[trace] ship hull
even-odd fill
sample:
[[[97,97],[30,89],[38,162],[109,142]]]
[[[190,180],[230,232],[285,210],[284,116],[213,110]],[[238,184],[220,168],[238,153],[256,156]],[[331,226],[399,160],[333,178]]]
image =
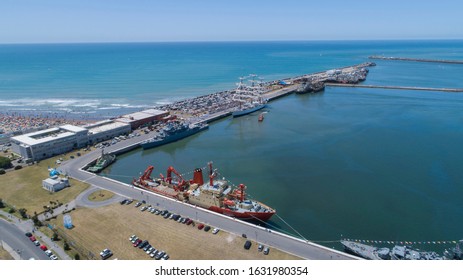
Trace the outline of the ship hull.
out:
[[[212,206],[207,209],[227,216],[228,216],[237,218],[243,220],[265,221],[269,220],[275,213],[276,212],[239,212],[233,211],[229,209],[217,207],[216,206]]]
[[[208,126],[202,126],[204,127],[200,127],[188,130],[184,132],[170,136],[168,136],[162,140],[149,142],[142,143],[140,144],[143,149],[148,149],[156,147],[170,143],[180,140],[200,132],[204,130],[208,129]]]
[[[267,105],[265,104],[261,104],[254,107],[247,109],[238,111],[234,111],[232,114],[233,117],[238,117],[246,115],[262,109]]]
[[[253,221],[266,221],[270,219],[275,213],[275,211],[261,212],[239,212],[233,211],[229,209],[213,206],[206,208],[195,204],[188,201],[184,201],[189,204],[193,205],[221,214],[231,217],[234,217],[242,220]],[[139,187],[145,190],[167,197],[175,199],[179,199],[178,193],[168,192],[169,191],[164,191],[157,187],[145,186],[135,181],[132,184],[137,187]]]

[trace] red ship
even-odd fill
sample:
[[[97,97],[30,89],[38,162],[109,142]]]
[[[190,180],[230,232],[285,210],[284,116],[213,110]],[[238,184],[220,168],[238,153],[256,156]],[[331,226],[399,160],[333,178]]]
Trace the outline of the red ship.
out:
[[[226,180],[217,179],[217,170],[213,170],[212,163],[209,163],[209,180],[205,184],[202,169],[199,168],[195,169],[193,179],[188,181],[184,180],[182,176],[172,167],[168,168],[165,178],[161,173],[160,178],[152,179],[151,174],[154,169],[154,166],[149,166],[139,178],[133,180],[132,184],[138,187],[172,198],[184,201],[191,204],[225,215],[245,220],[266,221],[270,219],[277,211],[264,204],[246,197],[246,186],[241,184],[236,188],[230,186]]]

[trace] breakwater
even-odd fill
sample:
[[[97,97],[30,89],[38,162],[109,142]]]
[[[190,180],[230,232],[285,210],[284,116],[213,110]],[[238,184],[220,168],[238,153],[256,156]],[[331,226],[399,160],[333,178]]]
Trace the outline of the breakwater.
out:
[[[370,56],[367,58],[371,59],[382,60],[391,60],[404,61],[421,62],[440,63],[459,64],[463,64],[463,61],[459,60],[451,60],[431,59],[411,58],[399,57],[395,57],[375,56]]]
[[[296,92],[301,93],[309,92],[306,88],[324,88],[325,82],[355,84],[365,80],[368,73],[368,67],[377,65],[372,62],[365,62],[365,63],[333,69],[331,70],[308,74],[261,83],[262,91],[260,94],[261,97],[270,101]],[[237,89],[232,89],[196,97],[179,101],[158,107],[158,109],[168,111],[173,115],[193,123],[198,122],[211,122],[230,115],[234,111],[238,110],[241,105],[237,97],[239,94]]]
[[[421,87],[417,87],[395,86],[391,86],[375,85],[371,85],[349,84],[327,83],[324,85],[332,87],[347,87],[368,88],[388,89],[409,90],[425,91],[446,92],[463,92],[463,88],[437,88]]]

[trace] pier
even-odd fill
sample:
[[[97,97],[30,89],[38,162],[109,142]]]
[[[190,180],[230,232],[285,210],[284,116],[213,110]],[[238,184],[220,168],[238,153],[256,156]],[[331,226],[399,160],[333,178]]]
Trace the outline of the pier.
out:
[[[331,87],[340,87],[361,88],[376,88],[383,89],[404,90],[410,90],[425,91],[446,92],[450,92],[454,93],[463,92],[463,88],[438,88],[418,87],[396,86],[371,85],[349,84],[327,83],[324,85]]]
[[[375,60],[386,60],[405,61],[420,62],[439,63],[458,64],[463,64],[463,61],[461,60],[449,60],[431,59],[411,58],[395,57],[375,56],[370,56],[367,58]]]

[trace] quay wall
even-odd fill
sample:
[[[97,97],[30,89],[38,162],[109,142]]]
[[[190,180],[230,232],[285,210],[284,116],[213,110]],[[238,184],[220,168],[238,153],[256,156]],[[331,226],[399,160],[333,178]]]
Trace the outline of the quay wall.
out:
[[[334,87],[346,87],[367,88],[375,88],[386,89],[407,90],[429,91],[444,92],[463,92],[463,88],[439,88],[417,87],[395,86],[368,85],[354,84],[345,84],[329,83],[324,84],[327,86]]]
[[[404,61],[421,62],[440,63],[459,64],[463,64],[463,61],[459,60],[449,60],[431,59],[411,58],[399,57],[395,57],[375,56],[370,56],[367,58],[371,59],[382,60],[389,60]]]

